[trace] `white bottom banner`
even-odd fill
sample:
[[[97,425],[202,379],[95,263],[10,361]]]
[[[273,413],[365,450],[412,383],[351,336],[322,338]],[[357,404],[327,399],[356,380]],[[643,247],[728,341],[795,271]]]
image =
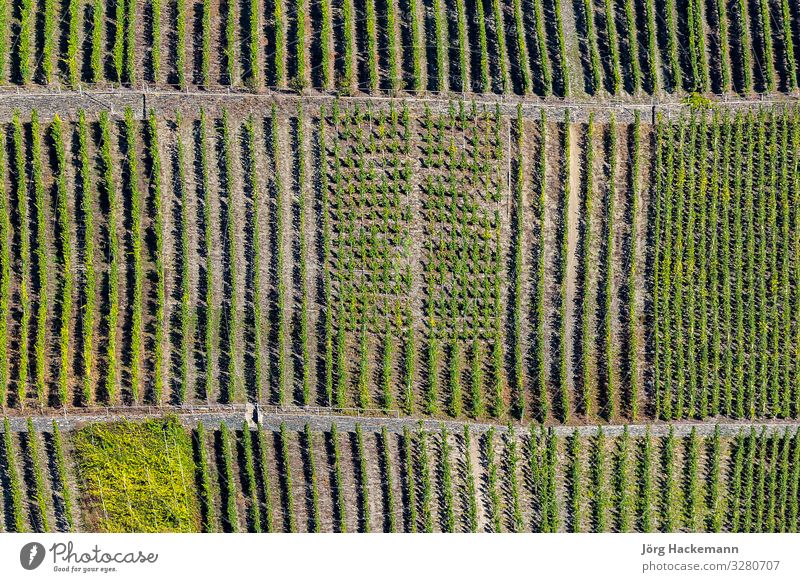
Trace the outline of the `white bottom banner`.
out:
[[[109,581],[176,580],[207,581],[232,580],[308,580],[331,582],[438,580],[485,581],[516,578],[574,580],[584,576],[588,580],[778,580],[800,580],[800,534],[453,534],[263,534],[0,534],[0,581],[105,579]]]

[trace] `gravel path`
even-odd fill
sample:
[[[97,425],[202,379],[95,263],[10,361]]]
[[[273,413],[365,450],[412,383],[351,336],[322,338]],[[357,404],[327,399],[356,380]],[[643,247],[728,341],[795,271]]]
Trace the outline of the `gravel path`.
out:
[[[304,410],[300,409],[276,409],[272,407],[257,416],[266,430],[278,430],[283,422],[292,431],[302,431],[307,423],[316,432],[328,431],[334,422],[341,432],[352,432],[359,423],[366,432],[380,432],[384,425],[390,433],[401,433],[404,427],[415,429],[422,425],[427,431],[439,431],[443,425],[452,433],[461,433],[466,423],[474,433],[484,432],[492,428],[499,432],[508,431],[508,425],[469,421],[390,416],[360,416],[321,412],[325,409]],[[53,419],[61,429],[72,429],[89,422],[104,422],[124,420],[142,420],[172,413],[176,415],[184,426],[195,427],[201,420],[206,427],[215,427],[224,422],[231,428],[239,428],[246,420],[255,426],[255,412],[250,406],[236,405],[217,409],[211,407],[206,410],[169,408],[146,410],[133,409],[129,412],[118,409],[104,413],[61,413],[57,411],[33,412],[29,415],[38,431],[51,431]],[[723,436],[735,435],[742,429],[748,430],[753,427],[760,431],[763,426],[770,432],[794,431],[800,429],[800,420],[784,421],[775,420],[757,421],[734,421],[722,418],[718,423],[713,421],[668,423],[664,422],[642,423],[627,425],[631,436],[643,436],[649,426],[652,436],[665,436],[673,426],[676,437],[688,436],[694,428],[700,436],[712,435],[718,425]],[[591,425],[571,426],[557,425],[552,427],[558,436],[570,434],[576,429],[584,436],[595,435],[600,427],[606,435],[612,437],[621,435],[625,425]],[[8,417],[12,431],[26,431],[28,417],[14,410],[13,415]],[[523,434],[529,430],[529,426],[517,426],[513,429]]]
[[[146,91],[130,89],[52,92],[46,89],[26,88],[26,92],[0,91],[0,121],[11,121],[15,111],[36,109],[45,120],[57,112],[63,118],[77,117],[78,110],[84,110],[90,114],[105,110],[122,116],[126,107],[131,107],[138,118],[151,109],[158,113],[173,116],[179,110],[186,115],[195,114],[200,106],[210,111],[225,107],[251,107],[255,110],[266,111],[273,103],[294,113],[300,101],[309,105],[330,103],[338,99],[341,103],[369,105],[375,108],[393,101],[407,103],[411,109],[422,109],[427,106],[434,111],[447,111],[453,101],[462,98],[466,101],[493,107],[498,104],[505,115],[515,115],[518,104],[523,104],[523,114],[538,116],[541,108],[551,109],[555,119],[562,116],[565,109],[571,110],[575,122],[587,121],[589,111],[595,111],[600,122],[613,112],[619,121],[632,120],[634,111],[646,113],[643,120],[653,119],[658,111],[668,117],[690,107],[684,103],[684,97],[671,95],[641,99],[607,100],[600,104],[587,100],[542,99],[516,96],[500,96],[454,93],[443,96],[432,94],[428,96],[400,95],[396,97],[375,95],[342,96],[320,93],[312,93],[300,96],[268,92],[259,94],[215,91]],[[777,94],[757,100],[719,99],[712,103],[733,109],[797,103],[791,96]]]

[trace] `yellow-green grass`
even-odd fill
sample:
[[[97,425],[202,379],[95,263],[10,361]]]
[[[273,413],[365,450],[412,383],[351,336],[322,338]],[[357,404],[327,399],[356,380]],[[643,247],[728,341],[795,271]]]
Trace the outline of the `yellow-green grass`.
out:
[[[193,482],[194,468],[190,438],[174,417],[140,422],[91,423],[74,434],[74,449],[87,529],[93,531],[116,532],[191,532],[199,530],[199,515]]]

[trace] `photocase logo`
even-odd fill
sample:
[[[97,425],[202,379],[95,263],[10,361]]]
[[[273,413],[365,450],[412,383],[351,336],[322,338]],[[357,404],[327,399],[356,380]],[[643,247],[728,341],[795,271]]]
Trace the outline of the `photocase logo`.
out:
[[[23,546],[20,552],[20,562],[23,568],[27,570],[33,570],[40,566],[45,557],[45,549],[43,545],[37,542],[30,542]]]

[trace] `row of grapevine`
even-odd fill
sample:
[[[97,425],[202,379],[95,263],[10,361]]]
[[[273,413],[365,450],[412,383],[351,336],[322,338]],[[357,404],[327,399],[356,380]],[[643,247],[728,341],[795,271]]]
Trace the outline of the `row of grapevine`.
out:
[[[525,237],[523,221],[525,201],[525,170],[522,163],[522,150],[524,146],[524,124],[521,105],[518,107],[515,131],[516,135],[517,160],[515,161],[516,169],[514,177],[514,197],[512,226],[513,226],[511,245],[512,249],[511,275],[512,281],[510,302],[511,306],[511,331],[509,341],[511,345],[512,372],[509,379],[512,393],[512,414],[520,418],[524,415],[525,407],[523,395],[525,391],[523,350],[522,341],[522,327],[520,319],[523,313],[523,276]]]
[[[49,304],[49,260],[47,240],[48,236],[48,208],[45,201],[45,190],[42,166],[42,135],[37,112],[33,111],[31,118],[31,147],[33,158],[30,175],[33,189],[35,220],[35,259],[31,266],[38,276],[33,289],[38,293],[35,305],[34,370],[34,382],[36,399],[41,407],[46,401],[46,345],[47,319]]]
[[[301,401],[305,406],[311,403],[310,341],[309,332],[310,327],[307,254],[309,246],[307,232],[307,210],[308,178],[306,152],[306,133],[304,113],[301,105],[298,109],[295,133],[296,153],[296,181],[295,190],[297,194],[296,213],[299,229],[297,236],[297,254],[300,258],[297,262],[296,277],[299,297],[295,300],[299,305],[299,315],[296,319],[294,335],[299,346],[300,355],[296,369],[296,374],[300,387]]]
[[[595,151],[595,122],[593,114],[589,119],[584,139],[583,158],[584,176],[582,182],[582,204],[581,211],[582,219],[580,227],[581,236],[579,252],[580,296],[576,316],[578,320],[577,326],[580,339],[578,345],[580,352],[577,356],[579,363],[576,378],[576,387],[580,395],[578,409],[588,416],[592,414],[593,398],[591,392],[592,381],[589,356],[591,340],[590,330],[591,296],[590,290],[591,272],[589,268],[592,245],[592,222],[595,191],[594,169]]]
[[[566,316],[568,299],[567,292],[569,241],[569,216],[571,179],[570,181],[572,146],[570,115],[566,110],[563,123],[560,128],[559,142],[558,199],[558,221],[555,265],[558,290],[555,302],[555,324],[557,336],[554,342],[555,346],[553,357],[557,363],[553,365],[552,382],[555,393],[554,416],[564,423],[569,421],[571,414],[571,407],[568,374],[568,362],[567,329],[569,324]]]
[[[11,298],[11,254],[10,250],[11,240],[11,211],[7,188],[4,179],[0,183],[0,403],[5,403],[9,385],[10,375],[10,352],[9,322]],[[0,148],[0,176],[6,177],[6,165],[5,148]],[[5,135],[0,132],[0,143],[5,143]]]
[[[613,321],[615,317],[613,301],[614,295],[614,263],[613,259],[615,244],[615,209],[617,193],[616,185],[618,164],[617,135],[617,127],[613,114],[607,129],[607,153],[606,158],[608,166],[603,207],[602,244],[602,278],[599,291],[600,302],[599,363],[599,404],[602,414],[609,419],[617,415],[617,380],[615,368],[616,356],[616,344],[614,337]]]
[[[220,348],[220,365],[224,382],[221,391],[221,400],[225,402],[235,401],[240,390],[239,385],[241,381],[239,355],[240,314],[238,297],[239,289],[239,273],[237,243],[235,190],[233,180],[234,165],[233,158],[235,149],[228,114],[224,112],[216,130],[220,146],[217,160],[220,172],[219,178],[221,199],[220,227],[224,260],[223,267],[223,288],[224,300],[221,312],[222,324],[221,329],[224,334]]]
[[[123,194],[130,202],[130,208],[127,220],[130,225],[130,243],[132,263],[129,267],[132,277],[132,288],[130,292],[131,330],[129,357],[127,365],[130,370],[130,397],[133,402],[138,402],[142,383],[143,340],[144,326],[144,268],[143,264],[144,218],[143,198],[139,183],[139,157],[137,153],[137,129],[132,110],[128,108],[125,113],[124,132],[125,164],[123,168],[122,184]]]
[[[62,276],[60,295],[60,311],[59,350],[60,360],[58,382],[58,402],[65,404],[68,400],[69,367],[71,343],[70,332],[73,317],[72,302],[73,304],[74,274],[72,264],[73,247],[68,206],[66,153],[63,140],[61,119],[56,116],[51,127],[51,138],[55,147],[56,159],[57,220],[59,237],[60,265]]]
[[[180,234],[176,252],[175,287],[180,306],[179,311],[178,337],[177,378],[173,381],[177,384],[175,400],[180,403],[186,402],[187,394],[187,387],[190,381],[190,361],[195,329],[195,323],[192,312],[190,300],[190,264],[189,253],[190,247],[188,227],[190,218],[189,195],[187,183],[185,147],[183,137],[178,133],[172,155],[173,159],[175,194],[175,198],[180,201],[180,216],[178,222],[178,226]],[[179,116],[175,124],[180,125],[181,120]]]
[[[588,416],[592,415],[593,400],[591,390],[593,384],[590,367],[590,355],[591,333],[590,328],[591,296],[590,292],[591,272],[589,268],[592,245],[592,219],[595,191],[594,173],[595,169],[595,126],[594,115],[590,115],[584,138],[583,155],[583,178],[581,182],[582,192],[581,221],[580,230],[581,236],[578,254],[580,279],[579,293],[580,297],[576,314],[579,339],[576,345],[577,355],[579,362],[575,388],[580,392],[579,410]]]
[[[80,389],[80,404],[91,405],[95,389],[95,373],[94,348],[96,340],[95,332],[98,315],[97,310],[97,273],[95,267],[95,224],[94,215],[96,204],[96,188],[92,178],[91,165],[88,148],[89,130],[85,113],[81,112],[78,125],[78,154],[79,158],[75,184],[77,192],[80,192],[80,200],[76,214],[82,222],[83,236],[80,252],[83,275],[80,280],[82,301],[80,305],[81,339],[81,355],[80,359],[83,378]]]
[[[25,528],[23,514],[23,497],[22,488],[15,449],[13,436],[8,419],[4,419],[3,448],[4,480],[4,499],[6,503],[6,511],[4,517],[4,521],[7,531],[24,532]]]
[[[272,157],[271,164],[274,170],[272,186],[274,190],[275,204],[275,237],[279,244],[275,257],[275,269],[277,273],[276,294],[276,326],[275,335],[276,339],[277,375],[275,382],[277,386],[277,401],[281,404],[287,403],[287,384],[289,376],[287,355],[287,343],[286,304],[285,261],[283,245],[285,226],[284,210],[286,206],[286,197],[284,183],[279,167],[280,151],[279,126],[274,106],[270,128],[270,153]]]

